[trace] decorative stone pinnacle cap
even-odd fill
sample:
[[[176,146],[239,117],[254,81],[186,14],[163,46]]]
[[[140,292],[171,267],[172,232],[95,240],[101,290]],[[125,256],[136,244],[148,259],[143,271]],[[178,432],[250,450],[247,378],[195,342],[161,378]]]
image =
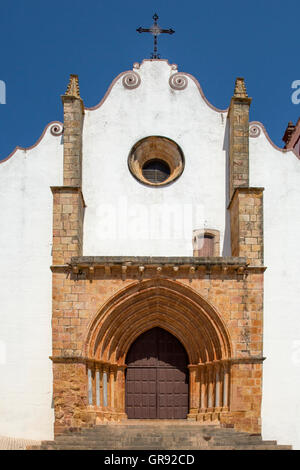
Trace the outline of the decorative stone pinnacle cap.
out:
[[[66,96],[70,96],[75,97],[81,99],[80,95],[79,82],[78,75],[74,74],[70,74],[70,77],[67,89],[65,95]]]
[[[293,123],[294,122],[290,121],[286,129],[283,138],[281,139],[285,142],[286,146],[288,145],[294,132],[296,127]]]
[[[245,84],[244,78],[240,77],[238,77],[235,82],[234,97],[241,98],[248,98],[248,96]]]

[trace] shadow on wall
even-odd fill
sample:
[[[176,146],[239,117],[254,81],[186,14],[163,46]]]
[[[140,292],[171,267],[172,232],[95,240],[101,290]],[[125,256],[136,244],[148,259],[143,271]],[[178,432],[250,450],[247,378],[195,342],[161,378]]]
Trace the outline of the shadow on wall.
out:
[[[226,175],[225,194],[226,208],[228,207],[229,203],[229,171],[230,173],[229,164],[229,121],[227,117],[226,127],[225,130],[223,146],[223,150],[225,150],[226,156]],[[226,209],[225,223],[224,237],[223,244],[222,257],[231,256],[231,241],[230,218],[230,213],[228,209]]]

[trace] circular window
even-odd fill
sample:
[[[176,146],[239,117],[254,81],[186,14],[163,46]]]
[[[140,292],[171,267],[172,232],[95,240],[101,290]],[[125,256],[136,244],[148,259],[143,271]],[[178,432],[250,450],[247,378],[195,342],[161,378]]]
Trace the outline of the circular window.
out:
[[[151,186],[163,186],[172,182],[180,176],[184,168],[184,158],[183,153],[179,146],[173,141],[165,137],[155,136],[151,136],[141,140],[134,145],[129,155],[128,162],[129,168],[134,177],[144,184]]]

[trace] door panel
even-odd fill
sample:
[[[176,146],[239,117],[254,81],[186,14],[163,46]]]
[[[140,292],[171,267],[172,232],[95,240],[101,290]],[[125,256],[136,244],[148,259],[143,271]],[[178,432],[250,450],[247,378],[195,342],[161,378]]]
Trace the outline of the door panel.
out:
[[[163,329],[157,328],[153,328],[140,336],[133,344],[128,353],[126,360],[127,365],[126,378],[126,411],[129,419],[185,419],[188,412],[188,373],[187,366],[188,360],[186,352],[181,343],[172,335]]]
[[[185,419],[188,412],[188,389],[187,374],[175,368],[170,369],[164,368],[157,369],[158,375],[157,374],[158,390],[158,401],[157,405],[158,409],[158,418],[165,419]]]

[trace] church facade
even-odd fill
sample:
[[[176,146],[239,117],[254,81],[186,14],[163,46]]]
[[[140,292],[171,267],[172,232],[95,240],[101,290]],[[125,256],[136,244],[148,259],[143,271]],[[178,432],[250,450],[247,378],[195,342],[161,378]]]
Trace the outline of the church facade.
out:
[[[39,439],[51,438],[71,428],[82,428],[104,422],[132,419],[184,419],[202,422],[218,421],[223,425],[300,446],[299,412],[300,323],[298,317],[299,290],[297,281],[300,269],[297,262],[300,252],[297,234],[299,228],[300,173],[299,156],[291,146],[281,150],[272,143],[262,123],[249,121],[250,99],[243,78],[237,78],[229,108],[221,111],[208,103],[197,80],[164,60],[144,60],[116,77],[102,101],[93,108],[85,108],[79,89],[78,76],[71,75],[67,91],[63,96],[64,122],[50,122],[38,143],[30,149],[18,149],[0,165],[1,201],[5,224],[0,236],[4,266],[1,297],[1,337],[3,381],[0,387],[0,434]]]

